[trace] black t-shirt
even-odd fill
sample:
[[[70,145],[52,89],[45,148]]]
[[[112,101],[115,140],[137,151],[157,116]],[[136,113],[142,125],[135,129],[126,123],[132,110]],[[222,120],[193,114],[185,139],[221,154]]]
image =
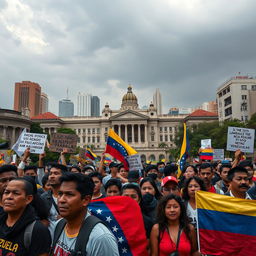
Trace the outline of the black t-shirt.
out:
[[[48,253],[50,250],[51,242],[51,238],[50,233],[47,227],[44,226],[40,221],[36,221],[36,222],[33,229],[29,250],[26,249],[24,245],[24,235],[25,229],[17,234],[16,234],[9,239],[5,238],[2,237],[2,233],[0,229],[0,255],[3,256],[36,256],[44,253]],[[1,228],[3,232],[8,232],[8,229],[10,229],[7,225],[2,223]]]

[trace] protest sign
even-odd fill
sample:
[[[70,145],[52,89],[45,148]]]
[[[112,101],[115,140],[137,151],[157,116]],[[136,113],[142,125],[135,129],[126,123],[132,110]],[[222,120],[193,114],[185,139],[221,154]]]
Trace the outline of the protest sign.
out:
[[[51,136],[51,141],[50,145],[49,150],[55,152],[62,152],[65,147],[69,153],[75,153],[78,139],[77,135],[73,134],[55,133],[54,132]]]
[[[136,154],[129,156],[126,157],[126,158],[129,164],[129,168],[130,172],[132,170],[139,170],[143,169],[142,162],[141,164],[141,159],[140,155]]]
[[[205,139],[201,140],[201,148],[204,149],[211,148],[211,139]]]
[[[19,139],[18,150],[16,151],[20,152],[24,152],[27,148],[30,148],[30,153],[38,154],[42,154],[44,151],[45,144],[47,137],[47,135],[45,134],[33,133],[24,132]]]
[[[213,160],[216,161],[220,161],[224,160],[224,149],[214,149],[213,154]]]
[[[255,129],[251,129],[236,127],[228,127],[227,147],[227,150],[231,151],[235,151],[239,149],[243,152],[253,153],[254,151],[254,145]]]

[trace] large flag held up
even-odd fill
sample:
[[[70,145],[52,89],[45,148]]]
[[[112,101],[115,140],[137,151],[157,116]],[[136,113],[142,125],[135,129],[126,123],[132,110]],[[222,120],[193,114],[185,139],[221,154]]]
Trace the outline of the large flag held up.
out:
[[[213,160],[213,154],[214,150],[212,148],[209,148],[205,149],[201,149],[201,150],[199,154],[200,159],[205,160]]]
[[[198,191],[196,194],[196,200],[198,220],[199,241],[201,253],[206,254],[224,256],[230,255],[239,256],[254,256],[256,251],[256,201],[236,198],[203,191]]]
[[[140,208],[138,204],[135,200],[128,197],[118,196],[109,197],[102,199],[96,200],[91,202],[88,207],[91,213],[106,223],[106,224],[115,236],[117,240],[119,252],[120,256],[124,255],[127,256],[148,256],[147,247],[147,242],[143,219]]]
[[[87,148],[85,154],[85,156],[91,159],[91,160],[95,160],[97,157],[98,156],[94,153],[92,151],[90,148]]]
[[[179,178],[181,175],[185,165],[186,161],[187,157],[188,158],[190,146],[188,137],[186,124],[185,121],[183,125],[184,131],[183,136],[183,140],[180,154],[179,165],[177,177]]]
[[[109,129],[109,131],[105,153],[107,153],[111,155],[118,160],[123,163],[125,168],[128,169],[128,163],[126,159],[127,156],[137,154],[137,152],[130,146],[125,142],[111,129]]]

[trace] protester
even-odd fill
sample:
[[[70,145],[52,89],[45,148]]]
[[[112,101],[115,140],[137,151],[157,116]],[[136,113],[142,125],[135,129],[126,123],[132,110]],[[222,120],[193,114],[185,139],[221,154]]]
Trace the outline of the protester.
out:
[[[81,173],[81,168],[77,165],[72,165],[70,169],[70,172],[75,173]]]
[[[229,181],[227,177],[228,177],[228,173],[231,168],[231,165],[229,164],[222,164],[219,169],[220,176],[221,180],[218,181],[214,186],[216,190],[222,190],[225,194],[228,190],[229,186]]]
[[[224,195],[245,199],[252,199],[248,193],[247,192],[248,188],[249,190],[249,181],[248,172],[245,168],[238,166],[236,166],[229,171],[228,175],[228,179],[230,183],[230,190]]]
[[[167,164],[164,169],[164,177],[170,176],[174,176],[173,177],[177,178],[177,174],[178,166],[176,164],[170,163],[172,164]]]
[[[240,162],[238,166],[242,167],[246,169],[248,173],[249,182],[249,186],[251,187],[255,186],[256,183],[253,180],[254,169],[253,168],[253,163],[251,161],[247,160],[244,160]]]
[[[113,196],[119,196],[121,195],[122,185],[121,181],[118,179],[112,178],[108,180],[104,187],[105,188],[106,196],[106,197]]]
[[[128,172],[130,171],[125,169],[123,164],[120,164],[118,167],[118,172],[120,175],[121,176],[125,179],[128,179]]]
[[[135,184],[139,185],[140,178],[139,171],[129,171],[128,176],[128,183],[135,183]]]
[[[167,256],[172,255],[193,256],[200,255],[197,250],[196,235],[195,231],[193,226],[189,224],[184,203],[183,203],[181,198],[173,194],[169,194],[169,195],[162,198],[159,203],[157,210],[157,224],[154,225],[151,232],[150,240],[151,256]]]
[[[106,182],[112,178],[120,179],[124,182],[127,182],[127,179],[124,179],[119,173],[118,175],[118,170],[119,164],[115,163],[116,162],[111,162],[109,166],[110,170],[110,174],[104,177],[102,181],[104,186],[106,185],[104,184],[108,183]]]
[[[93,195],[92,196],[92,200],[95,200],[100,199],[105,197],[102,192],[102,188],[103,186],[102,181],[102,177],[100,173],[96,172],[93,172],[88,175],[93,181],[95,186],[94,187]]]
[[[204,183],[203,180],[196,176],[191,176],[193,177],[188,178],[185,182],[183,190],[182,197],[184,199],[187,213],[188,219],[189,217],[190,222],[195,228],[196,229],[197,220],[196,205],[195,194],[196,196],[196,191],[203,190],[201,191],[206,191],[206,188]]]
[[[91,178],[81,174],[67,173],[59,179],[61,184],[58,195],[58,205],[60,213],[63,218],[56,226],[53,237],[53,256],[66,255],[79,255],[95,256],[93,255],[102,256],[111,255],[118,256],[119,254],[116,240],[114,236],[105,225],[98,221],[96,217],[91,218],[90,214],[87,210],[87,207],[90,202],[93,192],[94,184]],[[93,220],[97,220],[90,230],[87,243],[82,243],[82,248],[79,248],[79,251],[75,251],[76,244],[80,239],[84,239],[80,235],[87,230],[87,232]]]
[[[3,195],[2,199],[4,211],[0,218],[0,241],[1,255],[10,255],[22,256],[26,255],[33,256],[47,256],[50,250],[51,240],[50,234],[47,228],[40,221],[36,220],[36,215],[32,206],[30,205],[33,199],[33,186],[26,180],[22,178],[16,178],[8,183]]]
[[[49,217],[48,219],[50,223],[49,228],[50,231],[52,232],[55,222],[60,218],[58,206],[57,208],[57,199],[60,186],[60,178],[63,174],[67,172],[67,167],[63,165],[52,163],[51,166],[48,179],[49,185],[51,186],[51,190],[49,190],[41,195],[41,198],[45,201],[47,206],[47,210],[49,211]]]
[[[51,190],[51,186],[50,186],[48,178],[49,178],[49,173],[46,173],[42,178],[42,187],[44,191],[46,191]]]
[[[96,171],[95,167],[92,165],[88,165],[84,166],[84,167],[82,171],[82,174],[83,172],[86,176],[87,175],[91,173]]]
[[[178,180],[173,176],[168,176],[164,178],[163,179],[161,185],[161,192],[163,196],[165,196],[172,193],[178,196],[180,196],[180,190],[178,184]]]
[[[185,179],[189,179],[191,177],[196,176],[198,175],[198,171],[194,165],[188,165],[188,167],[187,165],[183,175],[185,178]]]
[[[2,197],[4,190],[10,181],[17,177],[17,167],[12,165],[4,165],[0,167],[0,215],[3,211],[2,204]]]

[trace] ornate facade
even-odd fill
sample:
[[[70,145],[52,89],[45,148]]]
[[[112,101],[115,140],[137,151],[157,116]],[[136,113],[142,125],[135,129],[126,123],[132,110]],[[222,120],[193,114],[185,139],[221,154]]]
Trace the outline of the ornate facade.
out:
[[[200,110],[200,115],[196,116],[195,111],[192,116],[184,115],[173,116],[167,115],[157,115],[157,110],[153,104],[151,103],[148,109],[140,109],[136,95],[132,91],[132,87],[129,85],[127,93],[123,96],[120,110],[112,110],[109,104],[106,104],[102,112],[102,116],[98,117],[79,117],[79,116],[60,118],[51,113],[47,113],[33,118],[33,121],[40,123],[45,132],[51,133],[56,132],[58,128],[70,128],[75,130],[79,138],[78,145],[82,147],[85,145],[94,145],[94,151],[97,155],[103,153],[106,145],[106,141],[108,134],[108,129],[112,128],[121,138],[138,151],[143,160],[157,161],[161,159],[170,159],[168,152],[170,148],[175,148],[174,140],[178,130],[178,127],[186,120],[188,124],[202,122],[219,120],[216,114]]]

